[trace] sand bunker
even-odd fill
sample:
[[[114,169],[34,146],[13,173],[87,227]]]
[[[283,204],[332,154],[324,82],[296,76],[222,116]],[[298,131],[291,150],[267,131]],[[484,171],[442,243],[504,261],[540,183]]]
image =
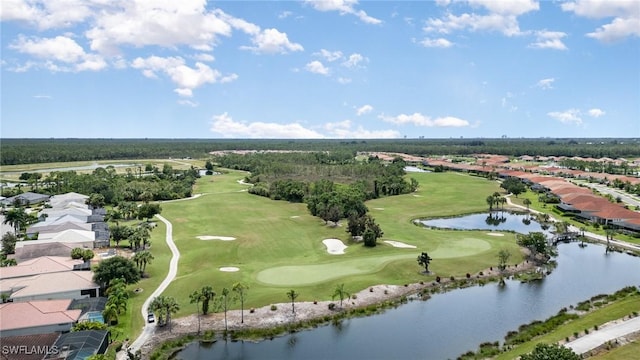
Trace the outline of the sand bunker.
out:
[[[220,267],[219,270],[223,272],[235,272],[239,271],[239,268],[237,267]]]
[[[324,241],[323,239],[323,243],[327,248],[327,252],[330,254],[335,255],[340,254],[344,254],[344,251],[347,247],[341,240],[337,239],[325,239]]]
[[[502,233],[497,233],[491,232],[493,233],[486,233],[486,235],[495,236],[501,237],[505,235]]]
[[[380,208],[379,207],[375,208],[372,209],[376,210],[384,210],[384,208]]]
[[[296,216],[292,216],[289,218],[293,219],[300,218],[300,216],[294,215]]]
[[[207,236],[197,236],[198,239],[203,240],[216,240],[229,241],[236,240],[236,238],[235,237],[221,236],[211,236],[205,235]]]
[[[417,197],[422,197],[422,195],[419,195],[415,194],[412,196]]]
[[[416,248],[416,246],[396,241],[386,240],[384,242],[393,246],[393,247],[400,248]]]

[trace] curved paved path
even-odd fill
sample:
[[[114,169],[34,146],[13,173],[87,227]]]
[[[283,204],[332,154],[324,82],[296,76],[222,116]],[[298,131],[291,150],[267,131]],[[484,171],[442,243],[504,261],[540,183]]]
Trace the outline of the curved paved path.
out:
[[[154,334],[156,326],[156,323],[148,323],[147,320],[148,309],[149,305],[153,299],[161,294],[175,278],[178,270],[178,261],[181,254],[172,239],[172,223],[160,215],[155,216],[166,225],[166,242],[172,252],[172,256],[169,267],[169,271],[166,277],[154,292],[146,299],[141,308],[141,315],[146,323],[142,333],[139,336],[128,348],[134,353],[140,349],[149,339]],[[122,351],[124,357],[117,357],[120,358],[126,358],[126,352]]]

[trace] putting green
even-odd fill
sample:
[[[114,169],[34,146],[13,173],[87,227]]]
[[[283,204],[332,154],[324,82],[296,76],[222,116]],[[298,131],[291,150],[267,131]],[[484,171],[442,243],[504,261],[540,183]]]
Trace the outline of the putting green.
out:
[[[476,238],[465,238],[461,239],[449,239],[444,246],[440,246],[433,251],[429,252],[429,256],[435,259],[453,258],[469,256],[477,254],[491,249],[491,244],[487,241]]]
[[[309,285],[319,283],[346,276],[373,273],[378,271],[392,261],[416,258],[416,253],[363,258],[323,264],[305,265],[283,266],[270,268],[260,271],[257,275],[257,280],[265,284],[280,286]]]

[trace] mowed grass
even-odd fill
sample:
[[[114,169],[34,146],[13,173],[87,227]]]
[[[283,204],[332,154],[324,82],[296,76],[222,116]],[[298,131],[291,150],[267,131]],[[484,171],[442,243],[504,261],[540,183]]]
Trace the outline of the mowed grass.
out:
[[[272,200],[246,193],[248,186],[238,183],[247,173],[231,171],[223,175],[205,176],[198,180],[194,194],[202,194],[196,199],[162,203],[163,216],[173,223],[173,237],[181,252],[178,275],[165,294],[176,298],[182,307],[178,316],[194,313],[194,306],[189,305],[189,294],[203,286],[210,285],[219,293],[223,287],[231,288],[235,282],[244,282],[250,286],[245,307],[255,307],[287,301],[286,292],[292,288],[301,294],[297,301],[329,300],[337,284],[344,283],[348,292],[355,292],[376,284],[403,284],[433,279],[435,275],[425,276],[415,260],[421,252],[428,251],[434,259],[430,268],[439,276],[463,276],[497,265],[497,252],[504,247],[513,254],[510,263],[521,262],[521,256],[513,234],[505,233],[504,237],[490,236],[481,231],[432,230],[415,225],[412,220],[420,217],[447,216],[486,210],[485,196],[499,190],[498,184],[485,179],[449,173],[409,174],[421,183],[417,193],[379,199],[367,202],[370,211],[385,233],[376,248],[366,248],[361,244],[352,242],[344,226],[328,226],[320,219],[309,215],[305,205]],[[343,255],[329,255],[322,241],[328,238],[341,239],[348,247]],[[381,241],[393,240],[415,245],[416,249],[396,248]],[[236,237],[235,241],[199,240],[197,236],[223,236]],[[239,272],[221,272],[219,267],[238,266]]]
[[[583,335],[585,328],[592,332],[595,326],[600,326],[605,323],[624,317],[640,310],[640,296],[633,295],[593,311],[575,320],[568,322],[551,333],[538,337],[533,340],[520,345],[508,352],[502,353],[494,359],[499,360],[513,359],[523,354],[531,352],[537,343],[556,343],[568,337],[572,337],[575,331]],[[639,359],[640,355],[635,357],[621,357],[618,359]],[[624,351],[625,346],[619,350]]]

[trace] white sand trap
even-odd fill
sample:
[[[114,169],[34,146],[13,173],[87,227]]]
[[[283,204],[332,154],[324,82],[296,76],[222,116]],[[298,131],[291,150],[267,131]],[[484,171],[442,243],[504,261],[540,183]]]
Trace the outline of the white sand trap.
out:
[[[502,233],[497,233],[491,232],[493,233],[486,233],[486,235],[495,236],[501,237],[505,235]]]
[[[327,247],[327,251],[328,253],[333,255],[344,254],[344,251],[347,247],[341,240],[337,239],[325,239],[324,241],[323,239],[323,244]]]
[[[386,240],[387,241],[382,241],[384,242],[393,246],[393,247],[400,248],[416,248],[416,246],[396,241]]]
[[[376,210],[384,210],[384,208],[380,208],[379,207],[375,208],[372,209]]]
[[[295,215],[297,216],[292,216],[289,218],[293,219],[300,218],[300,216]]]
[[[417,197],[422,197],[422,195],[419,195],[415,194],[412,196]]]
[[[219,236],[211,236],[205,235],[207,236],[197,236],[198,239],[203,240],[213,240],[232,241],[237,239],[235,237]]]
[[[239,268],[237,267],[220,267],[219,270],[223,272],[235,272],[239,271]]]

